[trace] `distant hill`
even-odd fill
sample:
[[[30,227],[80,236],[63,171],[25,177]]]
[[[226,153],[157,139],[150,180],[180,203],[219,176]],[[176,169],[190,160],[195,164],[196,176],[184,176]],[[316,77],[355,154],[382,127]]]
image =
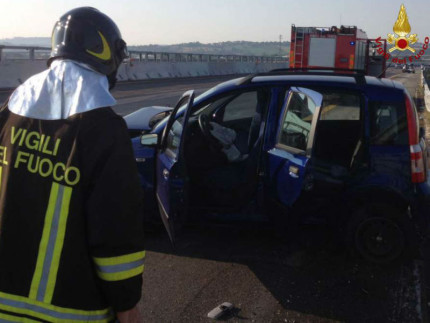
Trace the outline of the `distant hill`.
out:
[[[289,54],[289,42],[282,42],[281,44],[278,42],[260,42],[238,41],[231,41],[225,42],[204,44],[199,42],[186,43],[170,45],[152,45],[129,46],[129,50],[141,51],[169,52],[174,53],[186,53],[207,54],[238,55],[261,56],[283,56]]]
[[[149,44],[151,45],[128,46],[129,50],[134,51],[153,51],[160,52],[183,53],[208,54],[233,55],[266,56],[271,56],[288,55],[290,42],[282,42],[280,47],[280,42],[260,42],[238,41],[230,41],[228,42],[224,42],[204,44],[199,42],[165,45]],[[50,47],[50,38],[46,37],[14,37],[16,38],[0,39],[0,45],[21,46],[31,46]]]
[[[0,39],[0,45],[21,46],[28,46],[47,47],[51,47],[51,39],[48,37],[16,37],[12,38]]]

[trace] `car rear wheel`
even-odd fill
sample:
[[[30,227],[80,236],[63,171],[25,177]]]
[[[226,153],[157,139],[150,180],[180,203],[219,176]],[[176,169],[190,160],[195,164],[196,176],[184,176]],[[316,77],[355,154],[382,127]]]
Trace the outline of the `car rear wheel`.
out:
[[[362,257],[368,261],[379,264],[386,264],[402,260],[412,254],[414,244],[413,231],[413,227],[406,215],[396,209],[387,205],[366,205],[354,213],[348,226],[347,237],[351,248]]]

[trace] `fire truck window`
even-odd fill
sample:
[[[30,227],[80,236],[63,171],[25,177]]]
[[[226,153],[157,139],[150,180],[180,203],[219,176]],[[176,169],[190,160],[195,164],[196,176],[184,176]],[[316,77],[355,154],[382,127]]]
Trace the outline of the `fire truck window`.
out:
[[[360,98],[357,94],[345,93],[324,93],[324,97],[323,102],[321,113],[320,120],[360,120]]]

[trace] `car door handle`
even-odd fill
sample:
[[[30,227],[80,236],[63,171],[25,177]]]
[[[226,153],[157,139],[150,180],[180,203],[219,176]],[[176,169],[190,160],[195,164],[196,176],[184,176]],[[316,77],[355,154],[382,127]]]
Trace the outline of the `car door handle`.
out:
[[[295,178],[295,179],[299,178],[299,168],[295,166],[290,166],[289,169],[289,173],[290,177]]]
[[[166,179],[167,180],[169,176],[169,171],[166,169],[164,169],[162,174],[163,174],[164,179]]]
[[[295,178],[295,179],[299,178],[299,175],[294,173],[290,171],[289,173],[290,177]]]

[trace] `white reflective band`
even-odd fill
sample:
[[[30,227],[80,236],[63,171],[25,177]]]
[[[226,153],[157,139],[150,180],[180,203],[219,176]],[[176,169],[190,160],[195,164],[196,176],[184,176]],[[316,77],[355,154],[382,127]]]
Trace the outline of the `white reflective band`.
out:
[[[53,182],[50,195],[48,207],[46,212],[44,226],[40,243],[36,266],[31,285],[29,297],[46,303],[50,303],[53,297],[60,260],[65,234],[69,208],[72,192],[72,188]]]
[[[145,251],[142,251],[115,257],[101,258],[94,258],[94,261],[97,267],[97,273],[100,278],[104,280],[111,281],[117,281],[127,279],[139,275],[143,273],[144,267]]]
[[[71,309],[61,307],[48,304],[20,296],[0,292],[0,309],[12,313],[23,315],[27,315],[47,321],[56,322],[107,322],[112,319],[113,315],[109,309],[90,311]]]
[[[418,144],[414,145],[411,145],[410,148],[410,152],[413,153],[417,153],[422,152],[421,146]]]

